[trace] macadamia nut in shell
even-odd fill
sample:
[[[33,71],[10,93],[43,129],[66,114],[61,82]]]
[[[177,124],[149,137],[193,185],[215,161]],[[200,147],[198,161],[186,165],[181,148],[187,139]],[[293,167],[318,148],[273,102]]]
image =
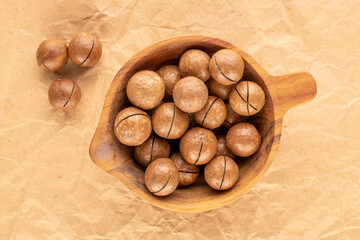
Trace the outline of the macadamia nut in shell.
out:
[[[151,120],[147,113],[137,108],[133,107],[129,107],[120,111],[117,115],[114,122],[114,131],[116,136],[121,143],[130,146],[137,146],[145,142],[150,136],[152,131]]]
[[[219,83],[225,85],[232,85],[236,83],[240,80],[243,75],[244,69],[244,62],[242,58],[239,54],[232,50],[228,49],[222,49],[215,53],[212,57],[209,64],[209,70],[212,77],[215,80]]]
[[[213,96],[209,96],[208,100],[204,107],[199,111],[194,114],[196,122],[200,127],[204,127],[210,129],[214,129],[221,126],[225,120],[227,115],[227,111],[225,103],[218,97]]]
[[[36,56],[37,60],[38,66],[45,70],[54,71],[56,71],[64,67],[68,60],[68,51],[66,43],[63,40],[59,39],[47,39],[40,44],[37,50]]]
[[[72,80],[65,78],[60,78],[62,79],[55,80],[51,85],[48,91],[48,97],[49,101],[53,107],[59,110],[62,110],[67,111],[72,109],[76,106],[77,106],[80,101],[81,97],[81,91],[78,85]]]
[[[179,173],[177,168],[175,164],[171,159],[167,158],[160,158],[150,163],[145,172],[145,184],[149,191],[153,194],[159,196],[166,196],[174,192],[178,186],[179,180]]]
[[[229,189],[234,186],[234,184],[238,181],[239,175],[239,169],[237,165],[234,160],[228,157],[224,156],[217,156],[210,162],[206,166],[204,170],[204,176],[206,181],[211,188],[218,190],[225,190]]]
[[[165,87],[163,79],[159,76],[156,72],[148,70],[144,70],[136,73],[130,78],[127,84],[126,89],[126,93],[129,100],[133,105],[140,108],[144,110],[148,110],[153,108],[157,106],[162,100],[164,96],[165,92]]]
[[[187,51],[181,56],[181,57],[179,61],[179,67],[182,77],[193,76],[194,76],[205,82],[209,79],[210,75],[209,70],[209,63],[210,59],[209,55],[205,52],[197,49],[191,49]]]
[[[95,65],[99,61],[102,54],[102,46],[100,42],[96,36],[92,34],[86,33],[79,33],[72,38],[69,44],[69,56],[72,62],[79,66],[84,67],[91,67]]]
[[[175,85],[173,91],[173,95],[174,103],[183,111],[189,113],[193,113],[198,111],[205,106],[208,99],[208,90],[204,82],[199,79],[195,77],[185,77],[178,81]]]
[[[265,103],[265,93],[259,85],[254,82],[250,81],[242,81],[234,87],[230,94],[229,98],[229,102],[233,110],[237,113],[244,116],[248,116],[253,115],[257,113],[261,110]]]
[[[200,165],[208,163],[211,159],[215,156],[217,148],[217,141],[216,137],[212,131],[200,127],[196,127],[191,129],[181,138],[179,148],[180,148],[180,152],[182,156],[185,160],[191,164]]]
[[[246,157],[250,156],[256,152],[259,148],[261,143],[261,137],[259,133],[256,128],[252,124],[245,122],[239,123],[230,128],[226,135],[226,143],[227,147],[231,150],[231,152],[238,156],[242,157]]]
[[[163,104],[157,108],[152,116],[152,124],[154,132],[158,135],[164,138],[169,139],[176,139],[181,137],[185,133],[188,128],[189,124],[189,118],[188,114],[183,112],[172,102],[168,102]]]
[[[140,145],[135,147],[134,152],[135,158],[139,164],[143,166],[143,167],[147,167],[153,160],[160,158],[166,158],[170,156],[170,146],[169,142],[153,133],[145,142]]]

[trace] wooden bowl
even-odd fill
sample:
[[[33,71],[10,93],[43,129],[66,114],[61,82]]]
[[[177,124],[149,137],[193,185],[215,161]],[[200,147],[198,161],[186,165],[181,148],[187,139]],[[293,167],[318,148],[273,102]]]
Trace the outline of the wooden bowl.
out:
[[[111,84],[107,94],[99,123],[90,146],[90,155],[93,161],[101,168],[118,179],[139,196],[155,205],[166,209],[183,212],[199,212],[213,209],[231,203],[247,192],[262,178],[272,162],[278,148],[282,129],[282,119],[287,110],[295,105],[309,101],[315,97],[317,89],[314,78],[308,73],[297,73],[281,76],[273,76],[269,74],[249,55],[229,42],[214,38],[194,35],[173,37],[154,44],[144,49],[132,57],[119,71]],[[210,56],[217,51],[224,48],[232,49],[243,57],[245,64],[244,77],[259,84],[264,89],[266,96],[266,102],[264,108],[250,120],[258,129],[262,137],[262,142],[259,150],[249,158],[236,159],[240,170],[240,178],[234,187],[226,191],[217,191],[210,188],[205,182],[203,177],[199,178],[195,184],[186,188],[178,188],[172,195],[165,197],[158,197],[151,194],[147,189],[144,183],[144,169],[134,160],[132,148],[122,145],[115,136],[113,129],[114,118],[119,111],[129,105],[126,95],[125,89],[127,82],[132,75],[138,71],[147,69],[154,70],[166,64],[177,64],[180,57],[185,51],[194,48],[206,51]]]

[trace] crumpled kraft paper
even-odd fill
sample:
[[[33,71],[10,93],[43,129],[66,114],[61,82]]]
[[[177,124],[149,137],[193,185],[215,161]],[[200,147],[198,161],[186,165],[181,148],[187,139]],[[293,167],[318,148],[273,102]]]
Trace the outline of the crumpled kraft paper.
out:
[[[8,240],[77,239],[288,239],[360,239],[360,234],[360,80],[360,28],[359,1],[303,1],[299,0],[287,1],[105,1],[94,0],[27,1],[3,1],[0,5],[0,82],[0,239]],[[285,115],[281,141],[278,153],[270,169],[260,183],[238,201],[219,209],[197,214],[176,213],[155,207],[136,196],[119,181],[96,166],[88,156],[88,148],[99,119],[107,90],[113,78],[124,62],[141,49],[162,39],[181,34],[199,34],[221,38],[230,41],[250,54],[271,74],[278,75],[304,70],[311,72],[317,81],[318,93],[314,101],[292,109]],[[35,55],[38,44],[47,38],[56,37],[68,41],[81,30],[97,34],[103,45],[103,57],[96,66],[88,69],[80,68],[70,62],[58,73],[45,72],[37,67]],[[60,77],[67,77],[75,80],[82,89],[83,96],[78,107],[68,114],[55,111],[47,101],[47,91],[52,81]]]

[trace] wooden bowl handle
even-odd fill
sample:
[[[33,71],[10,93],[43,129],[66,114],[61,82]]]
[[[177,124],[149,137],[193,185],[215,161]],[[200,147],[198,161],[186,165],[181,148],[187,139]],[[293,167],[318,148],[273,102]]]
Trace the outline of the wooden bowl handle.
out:
[[[315,80],[312,75],[306,72],[300,72],[291,74],[279,76],[271,76],[268,82],[269,91],[272,97],[276,114],[279,117],[283,117],[287,110],[299,104],[307,102],[311,100],[315,97],[317,92],[317,88]]]

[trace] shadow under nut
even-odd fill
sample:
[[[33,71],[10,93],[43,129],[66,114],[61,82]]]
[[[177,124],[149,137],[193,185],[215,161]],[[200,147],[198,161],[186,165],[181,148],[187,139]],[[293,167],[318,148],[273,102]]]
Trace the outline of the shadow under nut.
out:
[[[73,62],[77,65],[84,67],[91,67],[95,65],[100,59],[102,54],[102,46],[100,42],[96,36],[92,34],[86,33],[79,33],[74,36],[71,40],[68,48],[69,52],[69,56],[72,62]]]
[[[150,163],[145,172],[145,184],[148,190],[153,194],[159,196],[166,196],[174,192],[177,187],[179,183],[179,173],[174,163],[171,159],[167,158],[160,158]]]
[[[210,78],[206,83],[207,86],[209,90],[210,94],[221,98],[223,100],[227,100],[229,97],[231,91],[235,85],[236,84],[230,85],[224,85],[219,83],[212,78]]]
[[[80,101],[81,97],[81,90],[79,86],[72,80],[66,78],[62,78],[62,79],[55,80],[51,85],[48,91],[48,97],[49,101],[51,104],[55,109],[67,111],[72,109],[76,106],[77,106]]]
[[[225,190],[229,189],[234,186],[234,184],[238,181],[239,175],[239,170],[237,165],[233,159],[225,156],[217,156],[210,162],[205,166],[204,173],[205,180],[211,188],[218,190]]]
[[[229,128],[236,124],[236,123],[248,121],[248,117],[247,116],[243,116],[236,113],[231,107],[229,102],[225,103],[227,110],[227,115],[225,120],[223,124],[225,127]]]
[[[230,158],[235,159],[235,156],[230,150],[227,146],[226,143],[226,136],[222,135],[218,136],[217,137],[217,149],[216,156],[225,156]]]
[[[150,117],[143,111],[139,109],[132,107],[128,107],[119,112],[116,117],[114,123],[114,131],[116,136],[121,143],[130,146],[137,146],[145,142],[151,134],[152,130]]]
[[[169,157],[170,153],[170,144],[166,140],[159,137],[156,134],[152,133],[148,139],[142,144],[138,146],[135,147],[134,151],[134,155],[137,162],[144,167],[146,167],[153,161],[159,158],[165,158]]]
[[[181,137],[185,133],[188,128],[189,124],[189,115],[183,112],[178,108],[177,108],[175,104],[171,102],[164,103],[157,108],[152,116],[152,124],[154,132],[161,137],[168,139],[176,139]]]
[[[181,138],[179,148],[180,148],[180,152],[182,156],[185,160],[191,164],[200,165],[208,163],[211,159],[215,156],[217,148],[217,141],[216,137],[212,131],[199,127],[195,127],[190,130]]]
[[[208,100],[204,107],[199,111],[194,114],[196,122],[200,127],[204,127],[210,129],[214,129],[221,126],[225,120],[227,115],[227,111],[225,103],[218,97],[213,96],[209,96]]]
[[[231,152],[238,156],[242,157],[246,157],[250,156],[256,152],[259,148],[261,143],[261,137],[259,133],[255,127],[249,123],[245,122],[243,123],[238,123],[229,129],[226,135],[226,143],[227,147],[231,150]]]
[[[180,153],[174,153],[170,158],[173,160],[179,172],[179,186],[186,186],[190,185],[195,182],[199,175],[199,170],[200,172],[199,166],[191,164],[184,160]]]
[[[233,110],[237,113],[244,116],[248,116],[253,115],[259,112],[263,107],[265,103],[265,93],[259,85],[254,82],[250,81],[242,81],[234,87],[230,94],[229,98],[229,102]]]
[[[181,78],[181,74],[179,69],[178,66],[174,65],[167,65],[160,68],[156,71],[163,80],[165,85],[165,97],[166,97],[170,100],[173,92],[173,89],[177,81],[179,81]]]

